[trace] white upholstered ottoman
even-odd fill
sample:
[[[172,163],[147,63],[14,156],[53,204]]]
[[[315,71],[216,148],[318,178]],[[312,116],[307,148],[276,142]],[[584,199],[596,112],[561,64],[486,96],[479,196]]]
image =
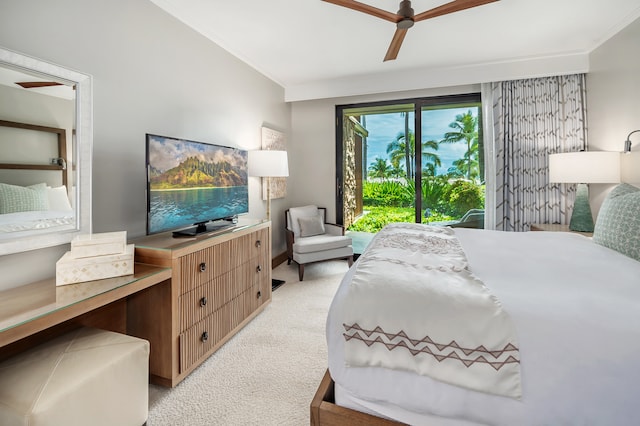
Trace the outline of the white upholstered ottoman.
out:
[[[117,333],[89,328],[81,328],[40,345],[0,363],[0,426],[47,426],[98,425],[139,426],[145,423],[148,415],[148,383],[149,343],[145,340]]]

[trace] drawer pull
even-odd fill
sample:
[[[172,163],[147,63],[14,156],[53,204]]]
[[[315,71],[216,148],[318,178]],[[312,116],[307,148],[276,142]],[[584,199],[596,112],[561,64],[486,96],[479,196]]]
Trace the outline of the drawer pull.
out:
[[[206,306],[206,305],[208,301],[206,297],[202,297],[200,300],[200,306],[202,307]]]
[[[258,248],[262,247],[261,246],[261,240],[257,240],[255,243],[255,246]]]
[[[205,262],[201,262],[203,263],[200,263],[199,267],[199,271],[201,272],[205,272],[207,267]]]
[[[208,332],[206,331],[202,333],[201,340],[203,343],[207,341],[209,337]]]
[[[257,294],[257,298],[260,299],[261,297],[261,291],[258,291]]]
[[[261,272],[262,270],[261,264],[260,266],[259,264],[256,268],[256,272]]]

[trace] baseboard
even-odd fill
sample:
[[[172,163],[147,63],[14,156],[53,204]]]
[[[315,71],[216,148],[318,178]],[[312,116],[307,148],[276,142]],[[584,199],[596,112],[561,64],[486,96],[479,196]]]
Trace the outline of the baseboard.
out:
[[[272,259],[272,269],[276,268],[278,266],[288,260],[287,254],[286,251],[276,256]]]

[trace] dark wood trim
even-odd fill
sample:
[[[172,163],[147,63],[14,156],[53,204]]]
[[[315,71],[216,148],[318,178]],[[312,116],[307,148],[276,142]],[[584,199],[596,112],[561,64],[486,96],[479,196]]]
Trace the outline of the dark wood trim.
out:
[[[327,369],[322,380],[310,405],[310,424],[313,426],[398,426],[404,424],[393,421],[339,406],[335,404],[334,383]]]
[[[335,203],[335,211],[336,223],[340,224],[344,224],[344,213],[343,209],[344,201],[343,182],[344,178],[343,131],[343,108],[339,106],[336,106],[336,114],[335,147],[336,159],[335,168],[336,166],[335,193],[336,200]]]
[[[66,129],[58,128],[8,121],[0,120],[0,126],[53,133],[57,135],[58,153],[58,157],[64,160],[64,164],[55,165],[45,164],[20,164],[0,163],[0,169],[12,169],[62,171],[62,181],[63,185],[67,185],[67,176],[66,169],[71,163],[67,157],[66,146]]]
[[[272,260],[272,269],[276,268],[278,266],[286,261],[287,261],[287,252],[285,251],[275,256]]]

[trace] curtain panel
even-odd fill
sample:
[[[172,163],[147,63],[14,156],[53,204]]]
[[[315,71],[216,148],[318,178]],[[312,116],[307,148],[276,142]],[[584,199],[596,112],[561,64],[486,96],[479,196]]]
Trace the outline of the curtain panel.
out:
[[[488,96],[490,88],[493,141],[487,152],[495,162],[492,168],[494,178],[491,205],[486,208],[493,208],[495,226],[488,224],[492,228],[508,231],[528,231],[531,223],[555,223],[566,224],[570,220],[575,194],[576,184],[548,183],[548,156],[553,153],[579,151],[587,148],[586,109],[586,78],[584,74],[571,75],[491,83],[484,91]]]

